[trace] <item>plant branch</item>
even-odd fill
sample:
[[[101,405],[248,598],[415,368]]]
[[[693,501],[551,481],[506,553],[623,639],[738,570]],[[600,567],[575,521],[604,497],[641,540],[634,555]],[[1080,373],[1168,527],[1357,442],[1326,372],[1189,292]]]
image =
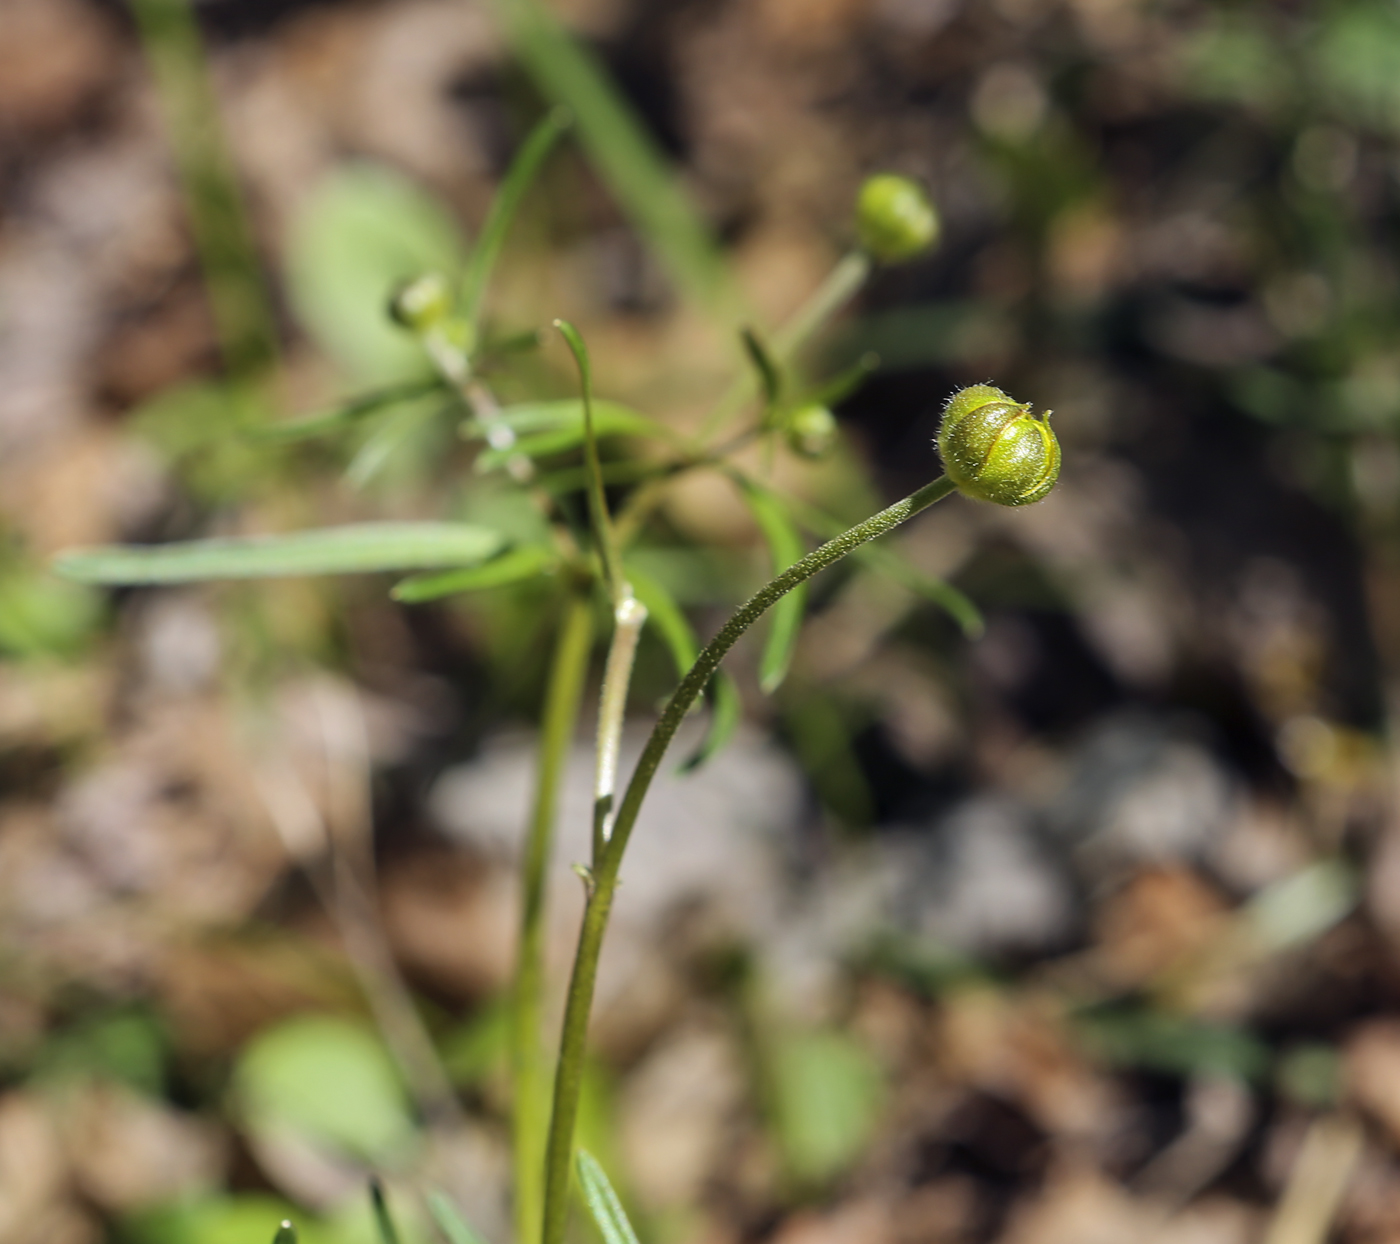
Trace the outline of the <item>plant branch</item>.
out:
[[[542,1222],[543,1166],[548,1109],[547,1068],[541,1044],[544,985],[545,904],[549,862],[562,780],[579,713],[593,635],[593,610],[587,591],[576,588],[569,592],[553,655],[542,717],[534,804],[522,864],[521,920],[511,1019],[512,1031],[514,1214],[517,1241],[538,1240]]]
[[[589,1019],[602,944],[616,888],[621,861],[648,789],[681,722],[737,640],[772,604],[794,588],[864,544],[883,535],[955,490],[951,480],[941,477],[815,549],[772,580],[741,606],[705,648],[671,697],[653,729],[619,807],[610,837],[595,861],[566,1006],[547,1153],[543,1244],[561,1244],[565,1233],[573,1141]]]

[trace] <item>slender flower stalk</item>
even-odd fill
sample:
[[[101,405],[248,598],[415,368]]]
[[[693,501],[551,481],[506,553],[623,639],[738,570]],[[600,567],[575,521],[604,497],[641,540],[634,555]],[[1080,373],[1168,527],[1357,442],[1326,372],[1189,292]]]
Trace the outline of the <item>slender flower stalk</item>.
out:
[[[521,920],[511,1016],[513,1099],[513,1159],[515,1183],[514,1215],[517,1241],[538,1240],[542,1221],[544,1156],[548,1109],[548,1068],[541,1042],[544,983],[545,906],[548,869],[561,786],[578,719],[593,637],[593,608],[586,589],[570,590],[552,660],[541,724],[535,797],[522,865]]]
[[[566,1007],[547,1153],[543,1244],[562,1244],[565,1232],[573,1144],[588,1025],[600,954],[625,849],[649,787],[679,726],[735,642],[772,605],[785,594],[862,545],[885,534],[954,490],[955,486],[945,475],[835,537],[787,568],[744,603],[703,650],[666,705],[647,742],[617,812],[611,834],[595,858]]]

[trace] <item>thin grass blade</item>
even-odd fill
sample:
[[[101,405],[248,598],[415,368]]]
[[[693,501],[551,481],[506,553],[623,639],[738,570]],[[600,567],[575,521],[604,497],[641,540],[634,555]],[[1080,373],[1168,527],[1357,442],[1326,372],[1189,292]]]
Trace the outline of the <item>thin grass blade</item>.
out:
[[[518,583],[553,571],[558,560],[552,550],[536,545],[527,545],[513,549],[478,566],[429,575],[416,576],[403,580],[392,589],[390,595],[397,602],[412,604],[430,602],[449,595]]]
[[[585,1201],[606,1244],[640,1244],[616,1193],[601,1166],[586,1150],[579,1150],[577,1156],[577,1170]]]
[[[681,187],[669,163],[595,57],[571,37],[539,0],[492,0],[513,49],[543,94],[573,112],[583,147],[618,202],[683,294],[711,307],[737,302],[712,236]]]
[[[467,323],[476,326],[491,273],[507,233],[522,200],[554,145],[573,121],[567,108],[555,107],[531,132],[512,163],[494,198],[476,245],[468,262],[462,285],[460,314]]]
[[[393,570],[421,570],[474,565],[494,555],[505,541],[497,532],[474,524],[430,523],[369,523],[275,535],[201,540],[169,545],[122,545],[73,550],[58,557],[53,568],[62,576],[79,581],[114,585],[163,584],[211,580],[363,573]]]

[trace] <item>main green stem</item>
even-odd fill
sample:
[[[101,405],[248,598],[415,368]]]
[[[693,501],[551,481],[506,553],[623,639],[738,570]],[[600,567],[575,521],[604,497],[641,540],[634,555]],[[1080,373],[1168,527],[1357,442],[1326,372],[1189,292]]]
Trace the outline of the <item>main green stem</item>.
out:
[[[522,866],[521,922],[511,1017],[512,1035],[514,1207],[515,1239],[522,1241],[538,1240],[542,1221],[546,1117],[548,1112],[548,1070],[541,1043],[544,984],[545,901],[549,860],[561,785],[578,719],[593,637],[593,608],[586,588],[573,588],[568,595],[550,669],[541,726],[535,798]]]
[[[601,949],[616,888],[622,857],[648,789],[680,724],[735,642],[769,607],[788,592],[864,544],[883,535],[955,490],[945,475],[818,547],[777,576],[741,606],[705,648],[671,697],[653,729],[617,811],[610,838],[595,861],[568,994],[554,1088],[554,1098],[546,1160],[543,1244],[562,1244],[566,1228],[573,1143],[588,1026]]]

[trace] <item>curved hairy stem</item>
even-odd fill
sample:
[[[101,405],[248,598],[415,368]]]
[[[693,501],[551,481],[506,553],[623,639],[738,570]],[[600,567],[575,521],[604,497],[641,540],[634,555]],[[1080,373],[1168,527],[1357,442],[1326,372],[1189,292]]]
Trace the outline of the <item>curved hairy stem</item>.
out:
[[[617,812],[610,835],[596,859],[589,880],[589,892],[568,995],[556,1080],[547,1155],[543,1244],[561,1244],[565,1233],[573,1141],[588,1025],[600,954],[625,849],[648,789],[679,726],[734,643],[777,599],[862,545],[885,534],[954,490],[954,484],[943,476],[815,549],[768,583],[739,608],[705,648],[666,705],[647,742]]]

